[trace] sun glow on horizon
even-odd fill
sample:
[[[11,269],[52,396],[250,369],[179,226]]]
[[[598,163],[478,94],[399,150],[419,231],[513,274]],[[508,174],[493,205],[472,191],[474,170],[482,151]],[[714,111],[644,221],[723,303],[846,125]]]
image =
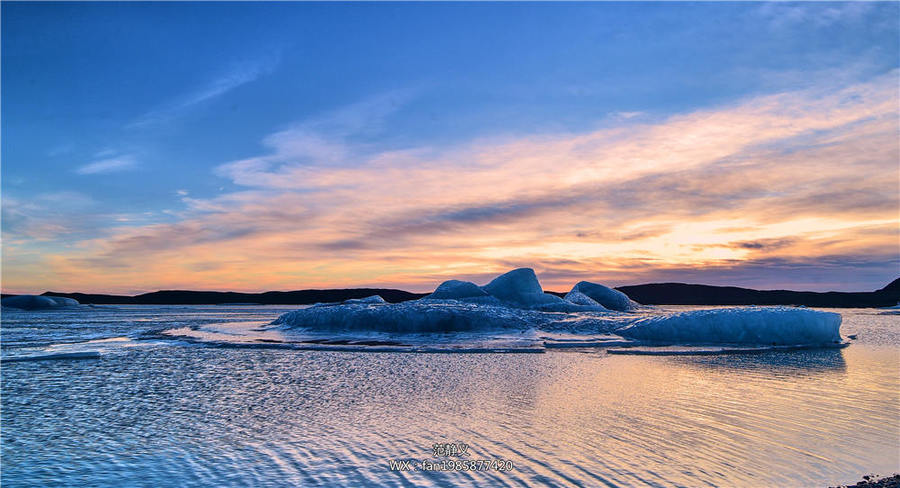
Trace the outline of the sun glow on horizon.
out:
[[[277,99],[256,110],[255,101],[272,86],[285,95],[308,71],[291,64],[302,58],[285,46],[252,62],[233,63],[212,80],[129,116],[123,132],[133,147],[98,147],[55,185],[18,177],[37,156],[6,155],[20,139],[4,134],[2,288],[7,293],[54,291],[134,293],[166,289],[255,291],[374,286],[428,291],[445,279],[458,278],[482,282],[513,267],[534,267],[546,289],[561,290],[584,278],[615,286],[666,280],[767,288],[866,290],[885,284],[900,273],[898,69],[852,56],[836,66],[770,71],[759,52],[747,50],[745,64],[759,63],[756,85],[705,99],[692,99],[673,109],[672,83],[654,79],[651,91],[668,94],[663,102],[620,80],[614,89],[634,95],[640,103],[611,105],[599,80],[619,80],[608,72],[587,72],[583,86],[566,86],[565,77],[522,61],[505,68],[518,81],[517,69],[534,68],[529,87],[542,102],[508,108],[479,104],[454,112],[453,104],[494,85],[489,75],[481,88],[459,84],[461,93],[411,77],[399,88],[373,90],[349,103],[304,96],[287,106]],[[773,24],[770,11],[735,5],[753,15],[763,32],[785,36],[806,28],[818,35],[838,20],[829,17],[808,26]],[[469,133],[419,138],[416,128],[429,122],[479,126]],[[847,12],[848,37],[871,31],[876,11]],[[4,80],[13,75],[12,89],[25,92],[8,63],[23,63],[21,56],[4,59]],[[23,134],[25,110],[3,118]],[[498,56],[470,69],[474,76],[509,56]],[[517,114],[543,121],[529,129],[515,125]],[[213,110],[228,99],[236,115]],[[146,161],[156,152],[164,155],[152,170]],[[564,98],[597,103],[551,105]],[[212,112],[233,125],[221,131]],[[748,66],[738,65],[732,74],[739,82]],[[695,72],[691,83],[715,83]],[[168,139],[179,140],[167,154],[161,148]],[[503,91],[527,90],[510,80]],[[880,32],[895,33],[896,26],[878,24]],[[691,46],[706,49],[705,35]],[[721,7],[699,6],[719,15]],[[191,162],[209,157],[205,167]]]

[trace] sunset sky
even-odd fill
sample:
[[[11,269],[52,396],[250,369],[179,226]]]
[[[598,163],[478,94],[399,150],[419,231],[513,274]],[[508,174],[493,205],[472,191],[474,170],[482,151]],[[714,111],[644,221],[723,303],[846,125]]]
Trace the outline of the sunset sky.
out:
[[[82,291],[131,294],[162,289],[258,291],[379,285],[426,292],[449,277],[479,282],[514,267],[533,266],[546,289],[564,291],[582,279],[613,285],[673,281],[766,288],[871,291],[900,276],[900,70],[900,3],[634,3],[518,4],[324,3],[21,3],[2,2],[2,288],[4,292]]]

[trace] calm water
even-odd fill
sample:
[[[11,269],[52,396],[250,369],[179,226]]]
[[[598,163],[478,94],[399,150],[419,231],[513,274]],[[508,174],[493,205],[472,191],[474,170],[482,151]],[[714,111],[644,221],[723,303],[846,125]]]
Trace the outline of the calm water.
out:
[[[609,356],[602,350],[552,350],[542,354],[413,354],[213,348],[159,337],[160,330],[213,326],[225,322],[268,322],[292,307],[129,307],[65,312],[3,312],[2,355],[7,358],[27,351],[85,349],[102,351],[102,360],[3,363],[2,370],[2,485],[7,486],[89,485],[94,486],[318,485],[441,486],[459,485],[638,486],[824,486],[857,481],[862,474],[900,472],[900,317],[869,310],[838,310],[844,315],[843,335],[858,333],[860,339],[846,349],[698,357]],[[467,443],[471,459],[511,460],[513,471],[445,472],[400,472],[389,470],[390,460],[433,460],[433,443]]]

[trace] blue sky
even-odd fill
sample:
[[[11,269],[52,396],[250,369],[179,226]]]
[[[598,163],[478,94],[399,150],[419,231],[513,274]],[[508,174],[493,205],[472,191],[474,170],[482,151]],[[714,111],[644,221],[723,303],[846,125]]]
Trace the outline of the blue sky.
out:
[[[777,95],[805,101],[792,112],[774,115],[785,121],[799,113],[829,113],[854,102],[857,111],[841,124],[773,134],[769,139],[747,141],[705,166],[708,175],[723,171],[725,161],[746,156],[749,149],[780,146],[782,156],[823,147],[817,137],[896,117],[896,111],[872,115],[871,107],[897,99],[898,3],[483,3],[2,3],[2,158],[4,290],[33,291],[50,288],[132,292],[174,286],[247,289],[376,284],[424,288],[451,270],[476,279],[508,264],[532,264],[560,284],[589,273],[617,285],[665,278],[766,287],[874,288],[900,273],[888,213],[846,215],[827,209],[804,236],[761,228],[759,238],[821,243],[829,232],[846,241],[862,242],[859,229],[880,228],[881,242],[841,247],[798,263],[800,253],[698,257],[657,251],[674,237],[664,232],[646,243],[647,265],[669,272],[635,274],[629,264],[594,270],[607,241],[619,241],[640,222],[630,220],[589,248],[536,252],[534,242],[566,240],[541,226],[555,216],[528,214],[535,220],[470,221],[438,232],[449,241],[466,241],[474,233],[522,243],[519,251],[484,253],[497,243],[473,244],[470,250],[411,261],[381,260],[374,254],[311,259],[317,248],[268,247],[253,257],[279,255],[261,268],[289,270],[277,281],[244,273],[253,262],[238,251],[253,242],[314,241],[326,234],[331,242],[359,241],[374,228],[415,214],[472,208],[475,196],[438,198],[434,206],[414,199],[385,213],[363,211],[381,207],[396,188],[387,183],[353,204],[332,201],[339,186],[306,184],[297,167],[330,181],[393,157],[389,170],[437,166],[471,176],[456,183],[477,186],[478,173],[468,165],[484,155],[521,142],[547,148],[563,139],[605,133],[604,140],[626,140],[641,130],[662,130],[684,117],[721,114]],[[512,196],[531,195],[539,201],[554,191],[573,191],[526,179],[514,169],[530,165],[507,164],[510,182],[523,184],[516,195],[484,194],[487,207],[508,209]],[[149,263],[192,255],[199,240],[229,256],[220,260],[205,258],[148,271]],[[897,187],[896,150],[866,159]],[[859,180],[845,190],[858,196],[848,207],[872,210],[863,197],[875,183]],[[257,219],[272,223],[267,227],[237,225],[249,205],[267,210]],[[296,229],[298,218],[320,223],[314,235],[279,235],[278,229]],[[663,226],[709,212],[709,199],[690,212],[671,216]],[[278,216],[280,197],[312,213]],[[166,234],[183,235],[187,226],[199,235],[173,248]],[[728,245],[738,241],[711,237],[708,243],[678,243],[685,247]],[[395,244],[410,253],[422,253],[425,239]],[[766,272],[771,259],[788,260],[790,271]],[[658,174],[677,175],[684,165],[659,167]],[[761,210],[735,206],[736,215],[746,216]],[[598,229],[566,224],[560,227],[591,233]],[[437,186],[430,191],[452,196],[454,189]],[[128,246],[137,241],[150,243],[139,252]],[[721,194],[722,202],[736,201],[733,194]],[[562,259],[581,265],[553,266]],[[652,208],[658,200],[633,205]],[[700,261],[709,273],[695,273]],[[794,199],[816,198],[815,192]]]

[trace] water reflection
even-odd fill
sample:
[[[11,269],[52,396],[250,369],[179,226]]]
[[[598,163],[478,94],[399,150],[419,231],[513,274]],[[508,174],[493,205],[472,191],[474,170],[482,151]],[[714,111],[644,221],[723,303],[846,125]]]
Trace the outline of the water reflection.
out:
[[[844,359],[844,349],[812,349],[793,351],[777,351],[754,354],[733,354],[713,356],[689,356],[673,357],[673,362],[700,368],[721,369],[730,369],[739,372],[758,371],[781,375],[800,375],[805,376],[822,373],[843,373],[846,369],[846,363]]]
[[[862,343],[840,350],[813,350],[740,355],[673,357],[609,356],[596,349],[587,354],[553,350],[543,354],[406,354],[220,349],[178,346],[132,347],[94,362],[14,363],[2,367],[2,483],[12,486],[45,486],[54,484],[200,486],[218,485],[381,486],[513,485],[660,486],[826,486],[858,479],[860,473],[899,469],[900,409],[898,405],[900,350]],[[388,470],[387,459],[430,457],[433,442],[469,443],[474,458],[512,459],[514,472],[399,473]],[[74,324],[68,337],[61,322],[47,330],[56,338],[91,337],[99,330],[119,338],[153,328],[146,312],[129,311],[117,326],[114,317],[100,317],[95,328]],[[223,320],[222,312],[190,309],[155,313],[168,328]],[[895,322],[859,322],[845,314],[845,323],[862,331],[860,338],[883,338]],[[225,320],[249,320],[237,311]]]

